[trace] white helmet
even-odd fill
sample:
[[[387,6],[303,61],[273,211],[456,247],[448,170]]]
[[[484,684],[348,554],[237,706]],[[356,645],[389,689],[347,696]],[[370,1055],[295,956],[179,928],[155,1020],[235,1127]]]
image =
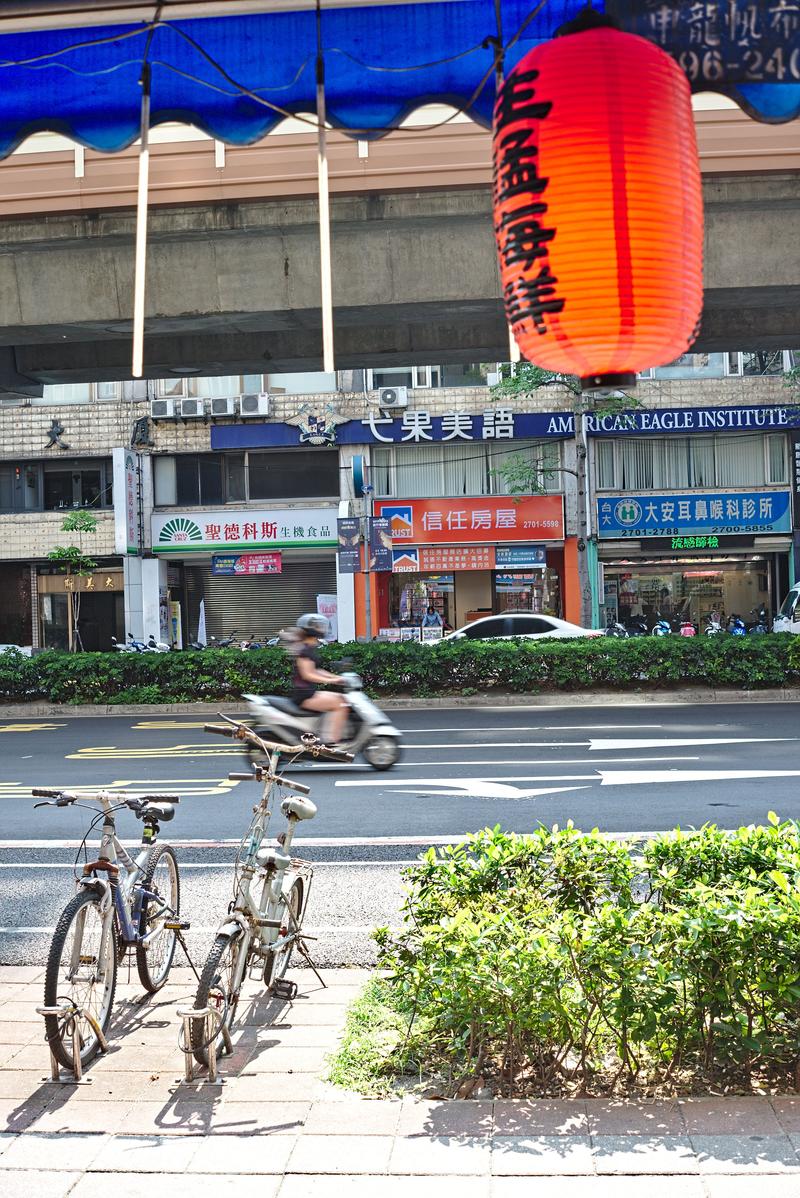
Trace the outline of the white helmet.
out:
[[[308,613],[301,616],[296,623],[296,627],[304,632],[321,638],[326,636],[329,630],[329,623],[326,617],[317,613]]]

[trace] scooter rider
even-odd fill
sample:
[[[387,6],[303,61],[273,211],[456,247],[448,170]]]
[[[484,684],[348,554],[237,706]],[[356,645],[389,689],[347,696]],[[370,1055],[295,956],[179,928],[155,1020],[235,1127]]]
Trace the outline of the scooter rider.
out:
[[[300,617],[296,624],[297,636],[290,648],[293,656],[292,700],[300,707],[310,711],[328,713],[328,735],[324,738],[327,744],[337,745],[342,742],[348,714],[348,705],[343,696],[319,690],[320,685],[343,685],[340,676],[320,667],[319,642],[328,630],[328,620],[318,613],[309,613]]]

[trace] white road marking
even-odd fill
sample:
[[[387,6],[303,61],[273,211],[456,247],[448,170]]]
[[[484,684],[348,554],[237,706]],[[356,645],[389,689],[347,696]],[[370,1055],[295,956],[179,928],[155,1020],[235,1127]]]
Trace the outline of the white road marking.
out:
[[[620,739],[592,739],[589,743],[590,751],[618,751],[627,749],[708,746],[736,744],[788,743],[798,741],[796,737],[716,737],[712,738]]]
[[[800,770],[784,770],[754,769],[752,770],[667,770],[655,771],[599,771],[604,786],[613,785],[643,784],[673,782],[707,782],[775,778],[800,777]]]
[[[425,794],[434,797],[471,797],[501,799],[522,799],[590,788],[586,786],[568,786],[544,787],[523,790],[518,787],[478,781],[466,782],[457,789],[446,789],[425,787],[421,789],[398,789],[395,794]]]
[[[600,775],[599,770],[589,774],[548,776],[540,775],[510,776],[500,783],[493,779],[427,778],[411,778],[373,779],[353,781],[336,781],[335,787],[388,787],[395,788],[404,787],[408,788],[425,787],[455,787],[450,793],[471,793],[470,789],[479,786],[484,789],[480,793],[486,793],[486,787],[497,786],[508,789],[507,784],[518,782],[558,783],[563,782],[596,782]]]

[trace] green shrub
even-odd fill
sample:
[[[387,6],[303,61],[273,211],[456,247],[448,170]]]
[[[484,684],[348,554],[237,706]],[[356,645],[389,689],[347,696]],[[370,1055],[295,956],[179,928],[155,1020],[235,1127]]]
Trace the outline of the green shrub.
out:
[[[796,636],[772,634],[758,637],[644,638],[481,642],[462,640],[435,645],[372,643],[327,646],[322,653],[327,667],[346,656],[374,696],[410,695],[475,694],[494,690],[515,693],[648,689],[664,689],[680,685],[750,689],[797,684],[800,674],[800,650]],[[132,700],[131,694],[153,694],[152,702],[235,699],[247,692],[288,694],[291,675],[289,660],[279,647],[252,651],[234,649],[158,654],[45,652],[32,658],[11,651],[0,655],[0,700],[42,699],[67,703],[118,703]]]
[[[723,1076],[734,1085],[747,1086],[755,1074],[794,1085],[800,1028],[800,835],[796,823],[772,823],[727,834],[714,827],[656,837],[637,856],[630,846],[567,826],[523,836],[487,829],[456,846],[429,852],[406,875],[408,890],[400,931],[378,930],[379,960],[398,1010],[413,1009],[427,1030],[425,1056],[429,1070],[490,1075],[496,1092],[515,1093],[522,1077],[526,1092],[553,1093],[567,1085],[600,1091],[638,1082],[688,1087]]]

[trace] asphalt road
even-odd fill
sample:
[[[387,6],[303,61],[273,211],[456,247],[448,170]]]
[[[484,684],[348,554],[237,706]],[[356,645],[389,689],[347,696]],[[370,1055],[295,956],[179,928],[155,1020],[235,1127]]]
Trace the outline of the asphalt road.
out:
[[[324,965],[370,960],[369,928],[396,920],[402,895],[401,868],[424,848],[496,822],[515,832],[571,818],[578,825],[622,834],[714,822],[730,827],[765,820],[769,810],[800,819],[798,706],[793,704],[590,706],[577,699],[561,708],[487,707],[402,711],[394,718],[404,734],[404,758],[398,767],[383,775],[358,762],[346,767],[294,766],[292,773],[312,786],[318,817],[302,826],[297,849],[318,864],[306,925],[319,935],[316,952]],[[191,920],[190,949],[201,961],[228,901],[234,848],[249,823],[254,786],[226,781],[228,771],[243,768],[241,752],[229,742],[204,734],[201,716],[62,718],[0,723],[0,963],[40,963],[45,959],[52,927],[72,888],[70,865],[90,817],[81,810],[32,809],[31,786],[173,791],[182,795],[176,818],[162,833],[180,848],[184,912]],[[127,812],[117,823],[123,837],[135,839],[139,825]]]

